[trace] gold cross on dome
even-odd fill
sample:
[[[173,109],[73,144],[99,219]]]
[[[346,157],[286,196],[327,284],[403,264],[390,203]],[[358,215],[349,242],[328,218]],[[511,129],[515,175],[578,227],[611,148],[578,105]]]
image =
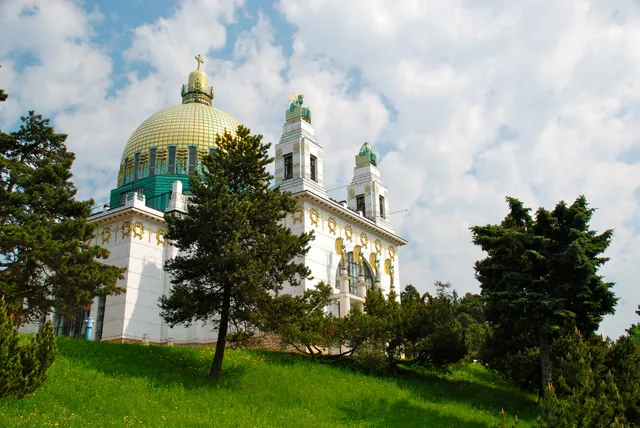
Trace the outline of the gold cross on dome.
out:
[[[196,59],[198,63],[198,67],[197,68],[199,71],[200,67],[200,66],[203,62],[204,64],[204,61],[199,53],[195,58]]]

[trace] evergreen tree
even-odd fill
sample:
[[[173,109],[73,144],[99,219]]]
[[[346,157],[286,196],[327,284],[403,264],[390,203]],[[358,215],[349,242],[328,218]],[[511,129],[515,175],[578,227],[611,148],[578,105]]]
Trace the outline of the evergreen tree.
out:
[[[302,278],[308,277],[310,272],[299,260],[307,253],[313,234],[294,235],[280,220],[295,211],[296,203],[289,194],[268,187],[272,177],[265,168],[274,160],[267,155],[270,144],[262,144],[262,136],[252,136],[247,128],[239,126],[235,137],[226,132],[218,141],[217,151],[205,160],[202,176],[190,176],[192,198],[185,215],[167,215],[168,238],[180,251],[179,255],[166,263],[165,270],[171,275],[173,287],[169,295],[161,298],[162,317],[171,325],[186,324],[196,321],[209,321],[217,327],[218,337],[214,358],[209,375],[210,379],[219,379],[230,322],[250,321],[254,312],[266,306],[274,294],[279,292],[286,281],[292,288],[299,285]]]
[[[4,397],[9,395],[22,386],[22,369],[19,342],[19,335],[7,313],[4,300],[0,297],[0,397]]]
[[[623,400],[616,387],[612,373],[608,372],[603,380],[592,368],[592,363],[589,348],[577,330],[568,343],[568,348],[565,357],[561,363],[562,370],[567,376],[560,376],[558,380],[559,386],[569,391],[568,395],[558,396],[554,387],[550,383],[544,398],[540,402],[540,415],[537,421],[537,427],[583,427],[596,428],[623,427],[627,426],[624,414]]]
[[[50,321],[46,322],[37,335],[24,343],[20,343],[19,335],[16,329],[15,324],[8,315],[4,300],[0,298],[0,398],[9,396],[22,397],[34,391],[45,381],[47,372],[58,352],[53,326]]]
[[[553,211],[539,209],[534,220],[521,202],[513,198],[506,198],[511,211],[500,225],[472,226],[473,242],[487,252],[486,258],[475,263],[476,275],[487,303],[487,318],[498,330],[502,326],[514,335],[525,334],[535,328],[540,354],[542,390],[546,391],[552,379],[552,371],[550,355],[550,342],[553,337],[575,325],[588,335],[596,330],[604,315],[613,313],[617,300],[610,288],[614,285],[605,281],[596,272],[608,259],[600,256],[610,244],[613,231],[608,230],[598,235],[589,225],[594,210],[588,207],[586,199],[582,195],[569,207],[563,202],[558,203]]]
[[[47,120],[31,111],[26,117],[22,117],[22,124],[17,132],[7,134],[0,131],[0,296],[4,297],[11,316],[20,323],[36,319],[54,307],[62,314],[89,304],[96,295],[109,294],[120,291],[115,281],[122,276],[122,269],[106,265],[98,260],[108,258],[108,251],[96,245],[89,245],[96,226],[86,223],[93,201],[76,201],[77,190],[70,181],[74,154],[67,151],[65,144],[66,135],[56,133]]]

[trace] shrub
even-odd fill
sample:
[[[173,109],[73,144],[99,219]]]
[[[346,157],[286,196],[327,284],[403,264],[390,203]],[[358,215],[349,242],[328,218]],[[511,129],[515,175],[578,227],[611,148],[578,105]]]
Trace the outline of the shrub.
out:
[[[38,334],[30,340],[21,344],[19,339],[19,335],[12,321],[8,316],[4,300],[0,298],[0,398],[9,396],[22,397],[33,392],[45,381],[47,371],[57,355],[57,347],[52,322],[46,322]]]

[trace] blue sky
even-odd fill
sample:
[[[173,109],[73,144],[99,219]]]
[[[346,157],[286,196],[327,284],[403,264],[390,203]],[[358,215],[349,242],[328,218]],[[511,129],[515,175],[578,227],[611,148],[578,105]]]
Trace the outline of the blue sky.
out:
[[[114,185],[120,156],[129,136],[144,119],[159,110],[180,102],[179,91],[200,52],[216,94],[215,104],[275,144],[280,136],[288,92],[302,93],[313,110],[316,134],[325,151],[325,185],[332,190],[350,181],[354,156],[365,139],[378,151],[383,179],[390,189],[390,211],[408,210],[393,216],[394,227],[412,243],[401,250],[400,275],[402,284],[414,283],[421,291],[431,290],[434,280],[451,281],[460,292],[479,290],[473,275],[473,262],[483,255],[472,244],[468,226],[499,222],[506,213],[505,195],[518,197],[531,207],[551,207],[561,199],[572,201],[582,193],[598,209],[593,222],[595,229],[616,229],[604,274],[616,284],[615,291],[621,298],[616,315],[604,320],[602,331],[615,337],[637,319],[634,311],[640,301],[637,261],[640,257],[640,143],[640,84],[640,5],[622,0],[602,2],[580,0],[521,2],[502,0],[480,3],[469,0],[431,1],[409,0],[317,0],[311,1],[179,0],[131,1],[7,0],[0,5],[0,84],[11,96],[0,108],[0,129],[14,129],[20,116],[32,108],[52,118],[56,128],[69,134],[68,145],[78,155],[73,174],[81,196],[103,202]],[[344,198],[344,188],[331,193],[334,198]]]

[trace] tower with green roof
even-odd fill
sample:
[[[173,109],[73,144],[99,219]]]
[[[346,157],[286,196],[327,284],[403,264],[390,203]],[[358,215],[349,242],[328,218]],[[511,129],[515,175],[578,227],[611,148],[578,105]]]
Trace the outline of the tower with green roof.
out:
[[[348,187],[348,204],[349,208],[361,212],[363,216],[374,222],[376,225],[389,231],[393,231],[393,227],[388,218],[388,189],[382,181],[377,163],[377,156],[373,151],[369,143],[365,141],[361,147],[359,152],[355,157],[355,167],[352,181]]]

